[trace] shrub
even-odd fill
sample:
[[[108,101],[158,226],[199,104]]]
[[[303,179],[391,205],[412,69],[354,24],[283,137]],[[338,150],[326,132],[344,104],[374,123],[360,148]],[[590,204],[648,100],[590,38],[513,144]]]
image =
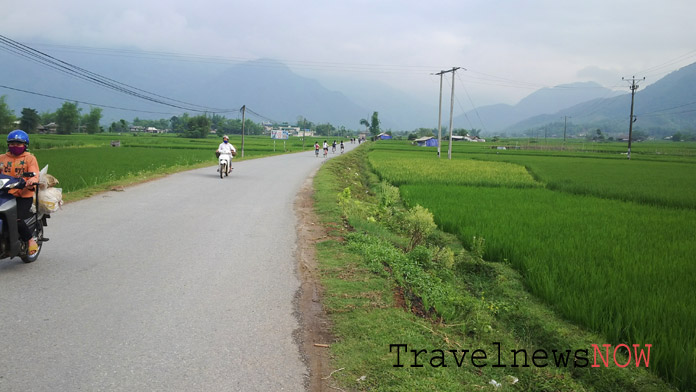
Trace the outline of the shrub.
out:
[[[425,238],[436,228],[436,224],[434,223],[433,214],[425,208],[419,205],[417,205],[411,209],[403,216],[404,220],[404,227],[410,238],[409,247],[409,251],[418,245],[422,244]]]

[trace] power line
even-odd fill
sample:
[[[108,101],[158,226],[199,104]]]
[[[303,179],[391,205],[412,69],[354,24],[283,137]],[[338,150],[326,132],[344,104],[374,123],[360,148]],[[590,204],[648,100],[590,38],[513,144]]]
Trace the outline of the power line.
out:
[[[179,113],[164,112],[148,111],[136,109],[132,109],[100,104],[83,101],[40,93],[21,89],[7,86],[3,85],[0,85],[0,88],[3,88],[16,91],[39,96],[66,101],[81,103],[82,104],[100,107],[120,110],[138,112],[154,114],[158,114],[175,115]]]
[[[288,66],[305,69],[350,71],[363,72],[400,72],[418,74],[422,74],[424,70],[431,69],[433,65],[415,65],[335,62],[299,60],[275,60],[262,58],[218,56],[202,55],[172,52],[144,51],[77,46],[42,44],[34,44],[40,46],[53,47],[61,50],[82,53],[95,53],[123,57],[137,57],[166,59],[180,61],[241,64],[252,61],[255,66],[261,66],[281,68]]]
[[[670,110],[696,104],[696,100],[695,102],[692,102],[672,107],[661,109],[651,112],[645,113],[641,113],[640,115],[641,117],[646,116],[655,116],[667,111]],[[686,112],[690,112],[691,110],[690,111],[686,111]],[[681,113],[685,113],[683,112],[678,112]],[[671,113],[666,113],[669,114],[673,114]]]
[[[119,82],[58,59],[54,57],[22,44],[4,36],[0,35],[0,43],[6,45],[4,49],[19,56],[24,57],[53,69],[92,83],[129,95],[156,103],[180,109],[198,112],[231,112],[235,110],[214,108],[210,108],[200,105],[193,104],[166,97]],[[183,106],[175,103],[167,102],[165,100],[179,103],[189,106]]]
[[[464,90],[472,106],[484,132],[487,132],[486,128],[483,121],[480,116],[478,111],[471,98],[465,85],[461,79],[460,77],[460,82],[462,82],[462,87]],[[472,127],[473,129],[473,124]]]

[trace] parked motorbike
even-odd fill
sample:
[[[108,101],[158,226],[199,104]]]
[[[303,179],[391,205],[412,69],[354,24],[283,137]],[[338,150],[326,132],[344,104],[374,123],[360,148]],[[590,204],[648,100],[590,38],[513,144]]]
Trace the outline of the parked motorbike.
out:
[[[26,180],[6,175],[0,173],[0,259],[17,257],[21,258],[23,262],[28,263],[36,261],[41,251],[43,242],[50,240],[44,237],[44,227],[47,226],[47,219],[50,218],[50,214],[42,213],[39,207],[39,185],[36,186],[35,213],[25,221],[36,239],[38,246],[37,252],[32,255],[28,255],[28,247],[27,243],[19,238],[17,219],[17,205],[15,197],[7,192],[15,188],[23,188]],[[23,177],[35,177],[36,173],[24,173]]]

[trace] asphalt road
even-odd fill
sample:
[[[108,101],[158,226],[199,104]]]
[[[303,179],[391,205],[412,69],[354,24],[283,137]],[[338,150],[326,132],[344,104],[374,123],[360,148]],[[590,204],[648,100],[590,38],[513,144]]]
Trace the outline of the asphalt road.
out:
[[[292,205],[303,182],[323,162],[312,151],[234,163],[231,176],[221,180],[213,167],[186,172],[68,204],[51,218],[45,234],[49,239],[36,263],[26,265],[18,259],[0,261],[0,391],[304,391],[308,372],[294,337],[299,327],[293,300],[299,288],[295,257],[296,221]]]

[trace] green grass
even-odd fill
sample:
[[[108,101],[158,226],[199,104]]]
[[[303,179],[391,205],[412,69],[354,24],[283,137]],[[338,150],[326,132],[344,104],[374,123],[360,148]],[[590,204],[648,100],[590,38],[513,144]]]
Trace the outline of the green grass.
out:
[[[696,162],[630,161],[623,159],[580,158],[572,157],[534,156],[496,154],[476,155],[474,158],[489,161],[501,161],[513,163],[527,167],[532,174],[550,189],[582,195],[587,195],[668,207],[676,207],[696,209]]]

